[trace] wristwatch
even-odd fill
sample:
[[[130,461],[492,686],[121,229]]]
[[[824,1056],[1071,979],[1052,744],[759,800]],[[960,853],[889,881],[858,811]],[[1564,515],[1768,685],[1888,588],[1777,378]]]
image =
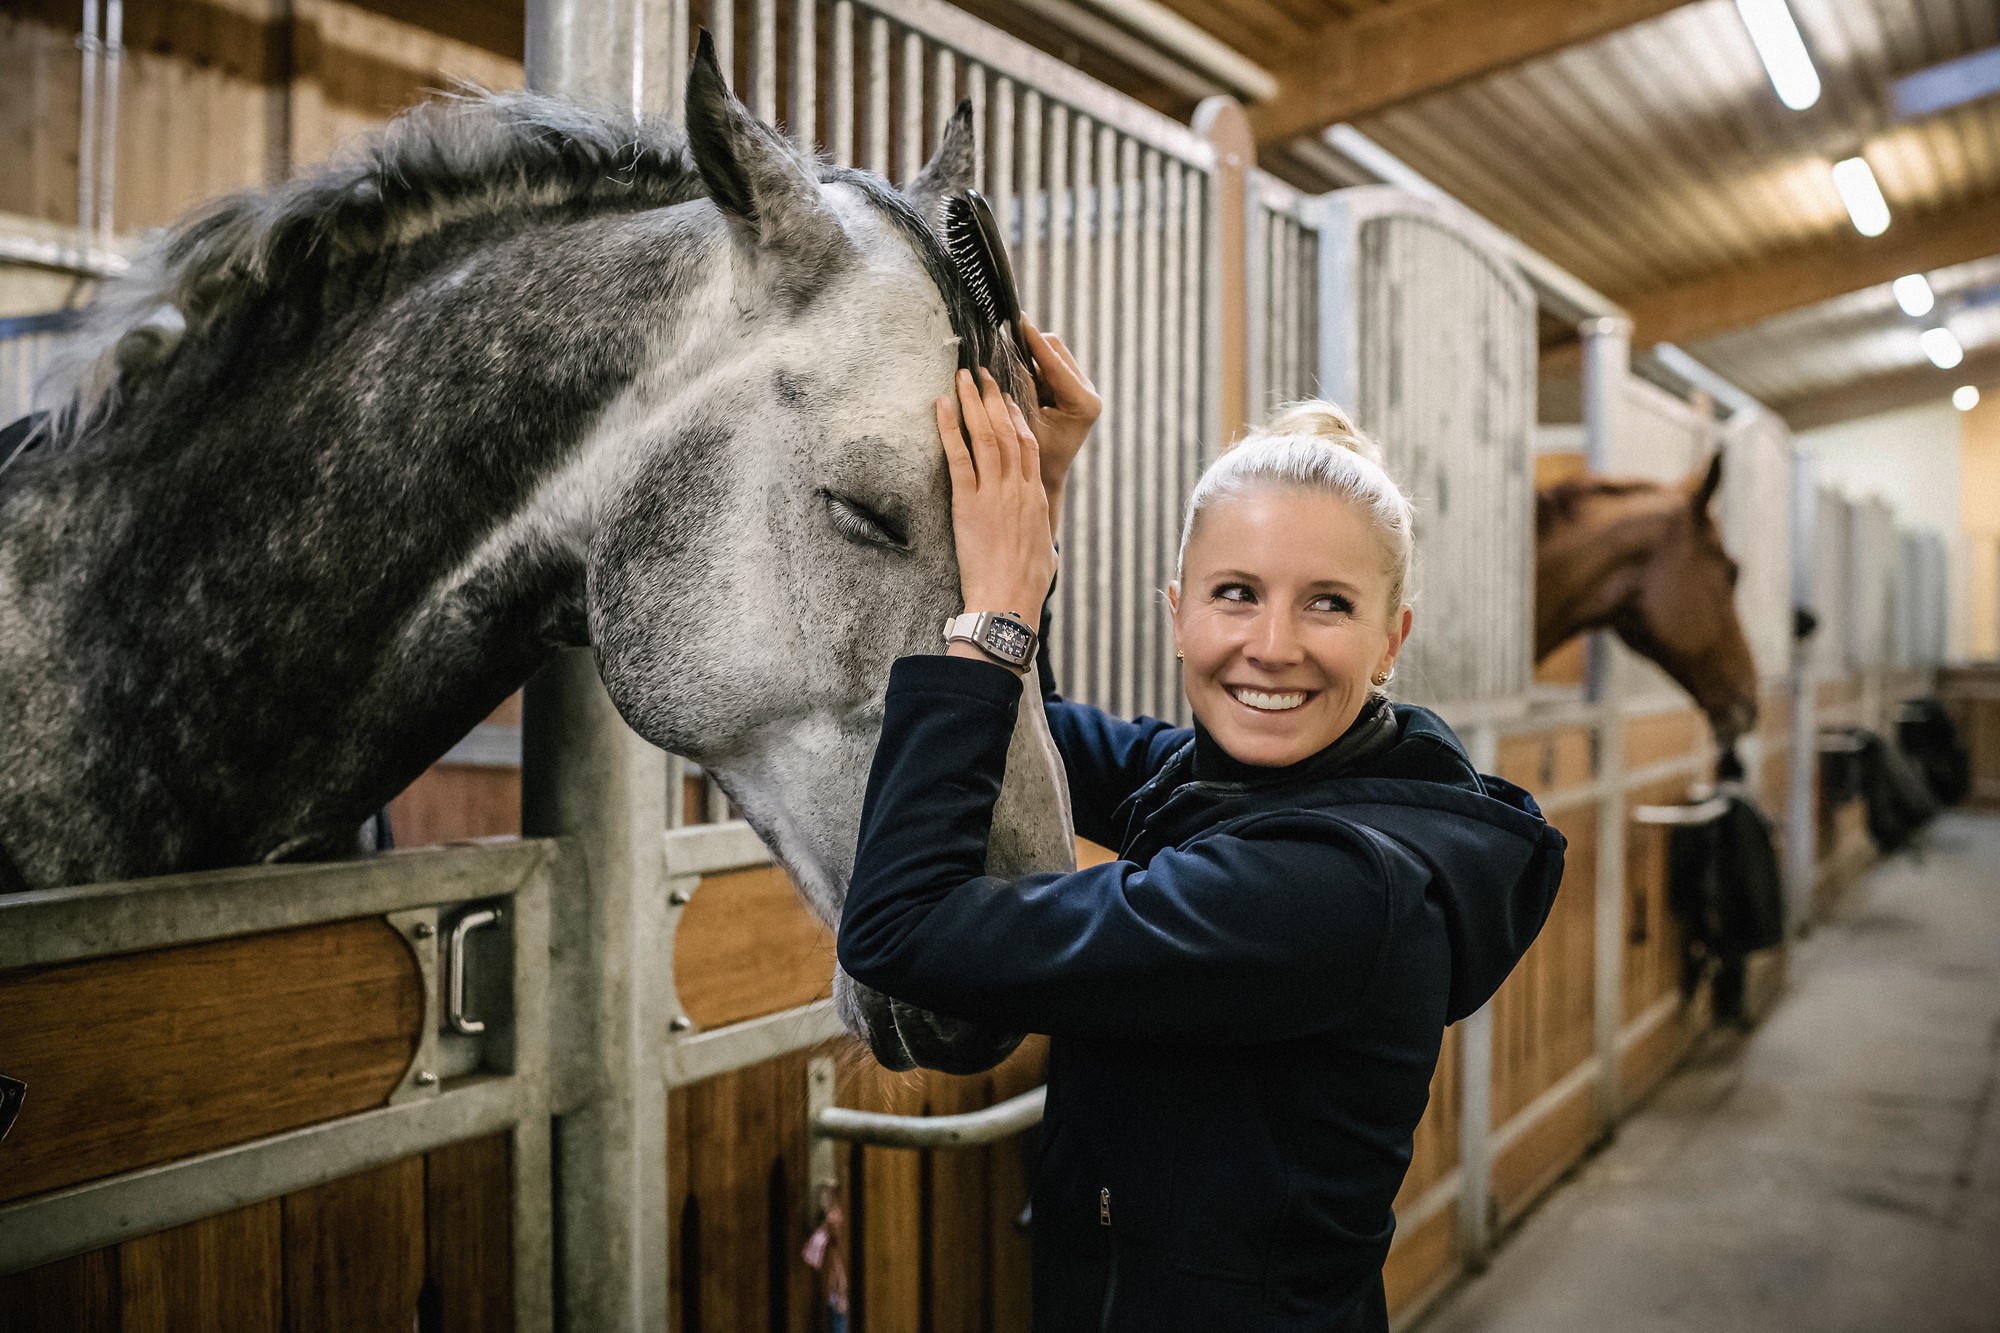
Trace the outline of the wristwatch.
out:
[[[966,612],[945,621],[943,639],[946,644],[962,639],[969,642],[996,661],[1015,669],[1024,669],[1033,661],[1038,643],[1038,634],[1013,612]]]

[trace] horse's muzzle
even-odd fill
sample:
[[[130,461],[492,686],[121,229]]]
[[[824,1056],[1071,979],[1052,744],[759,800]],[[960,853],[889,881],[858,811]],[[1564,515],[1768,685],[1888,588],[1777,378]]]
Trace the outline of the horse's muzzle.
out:
[[[843,971],[836,971],[835,1005],[849,1028],[866,1041],[878,1062],[894,1072],[918,1067],[959,1075],[983,1072],[1002,1062],[1020,1043],[1024,1034],[998,1031],[980,1025],[940,1015],[906,1004],[854,981]]]

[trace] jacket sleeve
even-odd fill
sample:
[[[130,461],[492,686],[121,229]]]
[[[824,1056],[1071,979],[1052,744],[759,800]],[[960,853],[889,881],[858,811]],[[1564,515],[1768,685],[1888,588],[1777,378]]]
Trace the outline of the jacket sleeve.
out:
[[[1389,942],[1387,841],[1329,819],[1329,829],[1346,829],[1323,843],[1212,836],[1158,855],[1145,867],[1118,860],[1076,872],[1005,879],[985,874],[985,849],[1019,694],[1019,681],[997,666],[952,657],[901,659],[891,674],[882,739],[871,771],[857,857],[837,943],[842,965],[856,980],[904,1001],[946,1014],[1005,1027],[1110,1039],[1238,1044],[1274,1041],[1336,1026],[1373,980]]]
[[[1111,816],[1128,797],[1153,776],[1168,757],[1191,737],[1192,731],[1149,716],[1127,721],[1096,707],[1063,698],[1054,673],[1050,650],[1053,594],[1044,607],[1040,630],[1040,653],[1037,664],[1046,719],[1066,769],[1076,833],[1107,848],[1118,846],[1119,830],[1112,826]]]

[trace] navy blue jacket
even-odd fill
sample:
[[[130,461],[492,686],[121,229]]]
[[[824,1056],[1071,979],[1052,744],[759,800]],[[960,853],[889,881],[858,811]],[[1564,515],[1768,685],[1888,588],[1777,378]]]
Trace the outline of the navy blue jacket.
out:
[[[1381,1271],[1394,1227],[1391,1204],[1405,1174],[1445,1026],[1484,1004],[1540,930],[1560,880],[1564,842],[1522,790],[1474,772],[1449,728],[1425,709],[1398,706],[1386,743],[1329,776],[1307,763],[1275,782],[1194,780],[1194,735],[1156,720],[1125,721],[1052,695],[1044,706],[1067,768],[1078,834],[1118,850],[1121,859],[1072,873],[1005,879],[985,875],[985,846],[1022,687],[1003,667],[932,655],[894,664],[838,946],[842,966],[860,982],[931,1011],[1051,1036],[1047,1115],[1033,1198],[1036,1333],[1387,1330]]]

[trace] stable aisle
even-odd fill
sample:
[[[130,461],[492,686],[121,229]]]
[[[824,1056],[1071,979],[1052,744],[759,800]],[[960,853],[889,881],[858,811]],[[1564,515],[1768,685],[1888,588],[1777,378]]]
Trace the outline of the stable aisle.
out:
[[[1851,889],[1839,912],[1796,950],[1790,991],[1752,1036],[1714,1041],[1500,1248],[1488,1273],[1459,1289],[1419,1326],[1421,1333],[1837,1333],[1993,1333],[2000,1330],[2000,1108],[1993,1105],[2000,1066],[2000,816],[1947,814],[1926,837],[1921,862],[1903,854]]]

